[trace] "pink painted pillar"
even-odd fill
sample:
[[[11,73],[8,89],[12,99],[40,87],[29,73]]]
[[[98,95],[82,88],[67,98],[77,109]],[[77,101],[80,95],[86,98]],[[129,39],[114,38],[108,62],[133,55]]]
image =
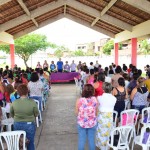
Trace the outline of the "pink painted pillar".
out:
[[[132,38],[131,41],[131,63],[135,66],[137,66],[137,38]]]
[[[14,68],[15,62],[15,48],[14,44],[10,44],[10,56],[11,64],[11,68]]]
[[[118,43],[115,43],[114,46],[115,59],[115,64],[118,65],[118,51],[119,47]]]

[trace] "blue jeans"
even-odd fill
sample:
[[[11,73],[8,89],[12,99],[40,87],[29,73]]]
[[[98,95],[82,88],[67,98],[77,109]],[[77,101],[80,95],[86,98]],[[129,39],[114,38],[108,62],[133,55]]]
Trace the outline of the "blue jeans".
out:
[[[132,109],[135,109],[140,111],[140,114],[142,114],[142,109],[143,109],[147,106],[143,105],[138,105],[140,106],[136,105],[132,105]]]
[[[34,99],[39,101],[39,110],[42,111],[42,96],[31,96],[28,98]]]
[[[14,131],[21,130],[25,131],[26,132],[26,136],[29,141],[29,144],[27,146],[27,150],[35,150],[34,141],[35,134],[36,130],[36,127],[34,122],[28,122],[30,123],[26,122],[15,122],[14,125]]]
[[[95,150],[95,136],[97,125],[91,128],[83,128],[79,125],[77,126],[78,130],[78,150],[84,150],[85,145],[86,141],[87,136],[88,138],[88,140],[89,150]]]

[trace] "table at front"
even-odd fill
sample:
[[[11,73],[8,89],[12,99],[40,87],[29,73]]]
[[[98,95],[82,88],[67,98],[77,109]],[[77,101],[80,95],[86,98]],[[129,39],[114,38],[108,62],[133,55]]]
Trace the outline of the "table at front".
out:
[[[75,79],[73,78],[78,78],[79,77],[79,73],[77,72],[64,72],[60,73],[62,72],[58,72],[56,73],[51,73],[51,83],[62,82],[69,82],[73,80]]]

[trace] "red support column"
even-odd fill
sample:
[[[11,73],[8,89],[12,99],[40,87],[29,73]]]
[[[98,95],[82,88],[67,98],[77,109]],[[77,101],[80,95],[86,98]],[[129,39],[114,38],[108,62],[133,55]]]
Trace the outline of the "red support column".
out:
[[[135,67],[137,64],[137,38],[132,38],[131,41],[131,62]]]
[[[10,44],[10,56],[11,64],[11,68],[14,68],[15,62],[15,48],[14,44]]]
[[[115,59],[115,64],[118,65],[118,52],[119,48],[118,43],[115,43],[114,46]]]

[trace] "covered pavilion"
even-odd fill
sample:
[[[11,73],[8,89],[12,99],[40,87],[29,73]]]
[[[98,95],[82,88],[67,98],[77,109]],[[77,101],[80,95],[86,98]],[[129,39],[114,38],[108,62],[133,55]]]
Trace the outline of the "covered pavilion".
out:
[[[148,38],[150,35],[150,0],[88,0],[0,0],[0,44],[10,44],[11,67],[13,67],[15,63],[14,56],[15,48],[14,43],[14,39],[15,39],[29,33],[42,27],[65,17],[76,22],[102,33],[110,37],[115,39],[115,62],[118,66],[118,43],[128,41],[126,40],[131,40],[131,63],[136,65],[137,61],[137,43],[138,39]]]

